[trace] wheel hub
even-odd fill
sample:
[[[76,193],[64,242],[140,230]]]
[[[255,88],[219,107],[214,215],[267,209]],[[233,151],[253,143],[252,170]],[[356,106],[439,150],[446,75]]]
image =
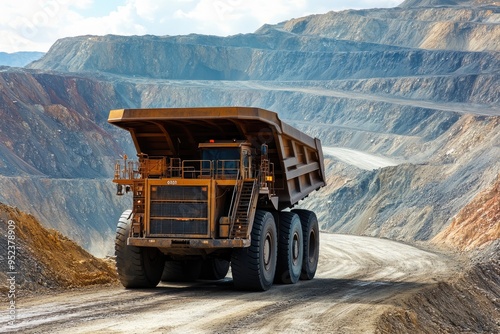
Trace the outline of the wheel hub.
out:
[[[266,271],[267,269],[268,271],[269,267],[271,260],[271,243],[272,245],[271,235],[267,234],[264,242],[263,253],[263,260]]]
[[[299,251],[300,244],[299,235],[296,233],[295,232],[293,236],[292,247],[292,261],[294,265],[296,265],[299,258]]]

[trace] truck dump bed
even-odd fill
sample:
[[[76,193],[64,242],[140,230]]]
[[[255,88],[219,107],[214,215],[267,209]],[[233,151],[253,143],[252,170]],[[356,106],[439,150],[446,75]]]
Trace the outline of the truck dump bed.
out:
[[[127,109],[111,110],[109,117],[109,122],[130,132],[137,151],[141,154],[190,160],[199,158],[199,144],[213,141],[236,141],[247,140],[257,150],[263,144],[267,144],[269,160],[274,165],[275,191],[278,198],[278,209],[281,210],[294,205],[313,191],[325,185],[326,181],[320,140],[309,136],[281,121],[276,113],[264,109],[244,107],[208,107],[204,108],[169,108],[147,109]]]

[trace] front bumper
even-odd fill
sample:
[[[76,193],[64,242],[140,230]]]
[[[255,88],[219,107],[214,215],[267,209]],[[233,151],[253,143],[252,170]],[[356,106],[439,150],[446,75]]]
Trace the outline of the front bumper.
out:
[[[195,248],[200,249],[207,248],[211,249],[224,248],[242,248],[249,247],[251,243],[251,239],[180,239],[158,238],[139,238],[129,237],[127,243],[129,246],[145,247],[168,248]]]

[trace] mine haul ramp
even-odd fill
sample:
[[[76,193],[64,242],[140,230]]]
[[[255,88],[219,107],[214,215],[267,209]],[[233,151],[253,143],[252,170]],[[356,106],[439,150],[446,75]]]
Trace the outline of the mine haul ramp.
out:
[[[319,248],[319,229],[315,214],[307,210],[288,210],[313,191],[326,185],[321,142],[282,122],[276,113],[263,109],[243,107],[211,107],[204,108],[123,109],[110,111],[109,122],[130,132],[137,151],[138,160],[134,161],[125,157],[116,163],[114,181],[117,185],[117,195],[131,192],[133,199],[132,209],[124,212],[119,220],[115,248],[118,275],[123,285],[128,288],[154,287],[161,281],[186,281],[198,279],[223,279],[231,266],[234,285],[238,288],[252,290],[266,290],[274,283],[295,283],[300,279],[312,279],[316,272]]]

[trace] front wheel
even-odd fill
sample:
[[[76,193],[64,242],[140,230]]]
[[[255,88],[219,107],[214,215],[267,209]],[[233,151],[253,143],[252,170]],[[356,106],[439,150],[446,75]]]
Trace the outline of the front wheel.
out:
[[[277,251],[277,234],[275,222],[272,214],[266,211],[260,210],[256,210],[251,236],[251,243],[250,247],[233,250],[231,262],[233,281],[236,288],[257,291],[264,291],[269,289],[272,285],[276,271]]]
[[[125,210],[118,221],[115,244],[116,266],[119,279],[122,284],[125,288],[152,288],[157,286],[161,278],[165,261],[164,255],[156,248],[144,248],[126,245],[130,230],[132,221],[132,214],[131,210]]]

